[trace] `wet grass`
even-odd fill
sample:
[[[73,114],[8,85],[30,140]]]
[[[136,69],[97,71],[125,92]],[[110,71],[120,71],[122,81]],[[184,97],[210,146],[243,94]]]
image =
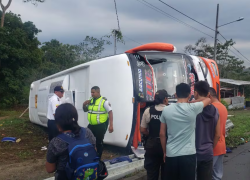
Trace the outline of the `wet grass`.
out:
[[[232,111],[229,111],[228,114],[233,115],[235,116],[231,117],[227,117],[233,122],[234,125],[234,128],[229,131],[229,135],[226,139],[226,143],[228,147],[235,147],[239,145],[247,142],[250,141],[250,110],[236,110]],[[242,137],[244,140],[244,141],[241,139]]]
[[[29,121],[28,110],[20,119],[19,117],[24,110],[18,111],[6,110],[0,112],[0,141],[4,137],[14,137],[22,139],[19,143],[9,142],[0,142],[0,162],[20,162],[25,160],[34,159],[45,159],[46,151],[42,151],[40,147],[48,146],[47,128],[40,126],[34,124]],[[115,158],[121,156],[127,155],[126,149],[112,146],[106,145],[105,144],[102,159],[107,160]]]
[[[0,162],[19,162],[24,160],[40,158],[45,158],[46,151],[41,151],[41,146],[47,146],[48,144],[46,129],[31,123],[28,117],[28,113],[25,113],[22,118],[18,118],[22,112],[16,111],[1,111],[0,116],[0,135],[1,139],[4,137],[14,137],[22,140],[19,142],[0,142]]]

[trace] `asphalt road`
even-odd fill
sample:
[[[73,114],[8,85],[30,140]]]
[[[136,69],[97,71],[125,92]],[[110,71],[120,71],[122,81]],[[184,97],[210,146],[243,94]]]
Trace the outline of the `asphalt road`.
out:
[[[238,148],[233,149],[233,152],[231,153],[226,154],[227,157],[224,157],[224,171],[223,180],[250,180],[250,142],[243,145],[236,147]],[[132,177],[122,179],[124,180],[146,180],[146,171],[139,173]]]
[[[235,149],[233,149],[233,152],[226,155],[229,157],[224,157],[224,171],[223,180],[250,180],[250,143],[246,143],[246,144],[239,146]]]

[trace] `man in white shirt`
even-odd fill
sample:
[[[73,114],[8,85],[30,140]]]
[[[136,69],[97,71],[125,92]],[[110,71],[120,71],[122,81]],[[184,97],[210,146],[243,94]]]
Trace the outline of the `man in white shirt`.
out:
[[[59,132],[56,125],[54,116],[55,114],[56,108],[62,103],[61,100],[62,96],[63,98],[64,90],[62,86],[56,86],[54,89],[54,95],[49,99],[48,104],[48,109],[47,113],[48,123],[47,121],[48,131],[49,141],[50,141],[59,134]]]

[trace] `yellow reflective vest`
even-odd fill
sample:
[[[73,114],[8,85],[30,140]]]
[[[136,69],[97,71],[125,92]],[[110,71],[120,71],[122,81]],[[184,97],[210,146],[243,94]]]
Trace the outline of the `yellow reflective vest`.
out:
[[[91,99],[90,104],[88,106],[88,120],[91,125],[95,125],[100,124],[106,122],[108,118],[108,114],[105,109],[104,106],[105,100],[101,95],[101,97],[95,100],[95,104],[94,101],[94,99]]]

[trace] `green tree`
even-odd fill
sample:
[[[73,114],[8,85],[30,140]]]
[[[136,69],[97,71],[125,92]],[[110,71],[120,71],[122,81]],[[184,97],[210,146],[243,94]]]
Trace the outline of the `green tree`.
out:
[[[43,43],[41,49],[43,53],[42,61],[38,69],[38,70],[33,72],[36,79],[40,79],[58,72],[89,61],[99,58],[104,50],[105,45],[110,43],[109,41],[102,38],[99,39],[94,37],[86,36],[85,40],[77,45],[74,45],[64,44],[55,39],[52,39],[51,41]]]
[[[244,66],[244,61],[229,54],[230,49],[235,43],[231,38],[230,40],[225,42],[224,44],[220,43],[218,43],[217,48],[217,64],[219,69],[220,77],[225,78],[238,78],[244,74],[243,71],[245,67]],[[211,45],[207,43],[206,38],[201,38],[194,44],[196,45],[189,45],[185,47],[185,51],[186,53],[211,59],[213,59],[214,49]]]
[[[31,79],[32,70],[38,68],[41,62],[42,52],[38,47],[40,44],[36,36],[41,31],[31,22],[25,22],[24,24],[19,16],[10,12],[5,14],[5,26],[2,28],[0,28],[0,68],[0,106],[8,106],[19,103],[23,100],[27,101],[28,97],[28,93],[30,82],[26,80]]]
[[[118,42],[125,44],[125,42],[123,38],[123,35],[120,29],[112,29],[110,34],[109,34],[105,36],[103,36],[109,38],[114,37],[114,54],[116,54],[117,45],[115,44]]]
[[[7,2],[6,6],[1,2],[4,0],[0,0],[0,5],[2,9],[1,19],[1,23],[0,27],[3,27],[4,26],[5,16],[7,10],[10,6],[12,2],[12,0],[8,0],[8,4]],[[22,1],[26,3],[27,2],[31,2],[35,5],[38,3],[36,2],[41,2],[41,3],[46,1],[44,0],[24,0]]]
[[[6,6],[3,5],[2,0],[0,0],[0,5],[2,9],[1,20],[1,27],[5,26],[4,25],[5,15],[8,8],[10,7],[12,0],[8,0],[8,2]]]
[[[76,50],[76,46],[74,45],[64,44],[59,42],[58,40],[52,39],[51,41],[43,43],[43,45],[41,48],[42,52],[43,50],[43,55],[42,62],[38,70],[40,74],[37,78],[39,79],[44,77],[69,68],[75,65],[75,60],[77,57]]]
[[[88,36],[86,36],[86,38],[80,44],[76,45],[76,49],[77,57],[76,62],[81,62],[79,63],[86,62],[96,59],[100,58],[101,55],[105,48],[103,47],[106,45],[110,45],[111,43],[110,41],[103,38],[100,38],[100,39]]]

